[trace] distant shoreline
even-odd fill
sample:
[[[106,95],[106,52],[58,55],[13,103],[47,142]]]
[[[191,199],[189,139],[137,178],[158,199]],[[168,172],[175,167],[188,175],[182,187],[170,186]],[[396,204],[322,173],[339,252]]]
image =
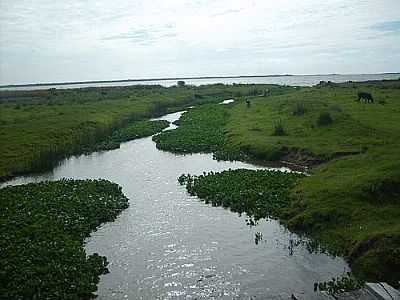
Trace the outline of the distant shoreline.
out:
[[[111,80],[96,80],[92,81],[60,82],[40,83],[18,84],[0,85],[0,88],[15,88],[19,87],[42,86],[50,86],[69,85],[92,84],[114,83],[123,82],[142,82],[155,81],[178,80],[191,80],[214,79],[229,79],[252,78],[259,78],[280,77],[303,76],[341,76],[364,75],[400,75],[400,72],[386,72],[382,73],[360,74],[340,74],[336,73],[326,74],[286,74],[264,75],[250,75],[228,76],[210,76],[188,77],[177,77],[155,78],[133,79]]]

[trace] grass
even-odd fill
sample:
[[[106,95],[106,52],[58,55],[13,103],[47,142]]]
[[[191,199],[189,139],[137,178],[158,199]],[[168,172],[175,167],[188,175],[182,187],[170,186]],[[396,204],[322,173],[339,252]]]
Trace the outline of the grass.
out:
[[[294,93],[284,95],[265,98],[260,97],[253,99],[251,108],[245,110],[244,105],[237,105],[230,110],[228,122],[225,127],[225,145],[233,149],[239,149],[249,152],[252,156],[267,160],[283,158],[289,154],[300,152],[313,156],[316,161],[326,161],[336,157],[353,153],[360,153],[369,148],[385,145],[394,141],[400,136],[397,124],[400,108],[398,100],[400,92],[395,81],[391,86],[387,86],[382,83],[372,83],[358,84],[359,88],[368,90],[378,99],[384,99],[389,103],[385,105],[357,103],[357,88],[345,85],[330,86],[325,88],[303,88]],[[273,136],[275,120],[281,120],[285,126],[286,136]],[[322,112],[329,113],[333,122],[328,126],[318,126],[318,118]],[[293,115],[293,105],[300,102],[307,108],[307,112],[301,116]]]
[[[127,141],[139,138],[150,136],[160,132],[169,126],[169,122],[164,120],[158,120],[154,121],[139,121],[133,122],[122,128],[115,130],[111,135],[106,137],[103,141],[92,145],[88,145],[88,147],[83,149],[82,152],[89,153],[95,151],[110,150],[114,149],[119,148],[121,143]]]
[[[113,221],[122,209],[128,207],[128,199],[123,195],[119,186],[105,180],[62,180],[53,182],[34,183],[20,186],[13,186],[0,189],[0,248],[2,252],[2,258],[0,262],[0,299],[89,299],[96,290],[100,275],[107,272],[107,259],[96,254],[86,256],[83,246],[84,239],[103,222]]]
[[[213,104],[209,104],[194,108],[183,114],[179,121],[179,126],[176,130],[165,131],[153,137],[154,140],[158,149],[179,153],[210,152],[214,152],[221,148],[224,140],[223,127],[225,123],[226,113],[223,105]]]
[[[224,120],[222,151],[235,154],[242,159],[281,160],[312,166],[309,176],[299,180],[289,193],[289,204],[281,210],[280,219],[292,229],[305,232],[348,259],[357,278],[372,281],[386,281],[397,286],[400,279],[400,186],[400,80],[361,82],[360,83],[322,84],[314,87],[297,89],[293,92],[265,97],[255,96],[251,98],[251,106],[247,107],[244,99],[225,109],[227,115]],[[358,90],[366,91],[374,95],[375,103],[358,103],[357,98]],[[280,120],[284,127],[284,135],[274,134],[276,127],[276,120]],[[214,118],[211,109],[202,122],[207,122],[207,117]],[[226,193],[225,188],[220,186],[222,193]],[[241,184],[238,179],[234,184]],[[184,136],[181,143],[185,143]]]
[[[236,95],[245,96],[254,93],[254,85],[229,85],[216,84],[197,87],[187,85],[180,87],[175,86],[167,88],[157,85],[137,85],[122,87],[87,88],[59,90],[55,89],[31,91],[0,91],[0,179],[6,179],[19,174],[47,170],[54,166],[59,160],[69,155],[83,153],[96,149],[95,145],[103,143],[118,129],[125,127],[133,122],[141,121],[189,106],[212,102],[216,103]],[[269,85],[258,85],[260,90],[274,87],[278,90],[283,89]]]
[[[356,275],[364,280],[377,281],[388,281],[396,285],[399,279],[400,261],[399,257],[400,245],[400,162],[397,146],[387,146],[369,150],[365,153],[333,160],[313,170],[311,176],[302,180],[290,193],[292,202],[286,213],[285,222],[293,229],[308,232],[340,252],[348,258]]]

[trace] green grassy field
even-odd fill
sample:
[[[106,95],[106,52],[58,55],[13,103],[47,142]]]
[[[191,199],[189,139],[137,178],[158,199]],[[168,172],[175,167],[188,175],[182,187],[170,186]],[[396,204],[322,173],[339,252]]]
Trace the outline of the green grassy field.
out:
[[[344,155],[363,152],[370,148],[386,145],[397,141],[400,134],[399,125],[400,102],[399,81],[390,81],[390,83],[372,83],[344,84],[304,88],[297,92],[275,97],[254,97],[250,108],[246,108],[244,103],[233,108],[230,113],[230,118],[225,127],[226,135],[226,145],[233,148],[240,148],[262,159],[293,159],[299,161],[303,158],[305,163],[320,162]],[[376,99],[374,105],[356,102],[358,90],[369,90]],[[319,115],[324,112],[329,113],[334,122],[329,125],[318,125]],[[274,136],[274,126],[278,121],[282,124],[285,134],[281,136]],[[298,106],[303,107],[304,113],[299,115]],[[385,104],[379,104],[378,101],[385,101]]]
[[[84,153],[97,148],[93,145],[105,143],[116,130],[126,126],[130,123],[143,120],[192,105],[211,102],[217,102],[234,96],[257,95],[271,87],[270,85],[239,85],[227,86],[219,84],[196,87],[188,86],[167,88],[153,85],[138,85],[123,87],[90,88],[59,90],[54,89],[33,91],[0,91],[0,178],[5,179],[20,174],[51,169],[61,158],[73,154]],[[275,86],[277,94],[282,88]]]
[[[290,202],[279,214],[280,220],[294,230],[306,232],[322,242],[326,246],[348,258],[357,277],[363,280],[373,280],[388,281],[397,286],[400,276],[400,80],[376,82],[332,84],[321,84],[314,87],[297,89],[295,92],[265,97],[246,97],[251,100],[249,107],[243,99],[239,98],[236,104],[225,108],[224,124],[220,129],[224,131],[224,141],[208,146],[226,153],[237,153],[239,157],[249,160],[280,160],[311,167],[310,176],[300,180],[291,190],[289,194]],[[201,108],[189,112],[185,119],[196,119],[202,115],[202,123],[214,118],[212,109],[206,114],[201,114]],[[357,91],[365,91],[371,93],[375,99],[374,103],[361,103],[357,101]],[[185,138],[181,136],[183,142],[192,140],[190,135]],[[188,125],[183,122],[182,127],[194,125]],[[185,128],[180,128],[182,134]]]
[[[246,108],[244,103],[235,106],[230,112],[230,117],[225,127],[225,143],[228,147],[241,149],[258,158],[267,159],[281,159],[303,164],[325,163],[312,169],[311,176],[300,181],[291,191],[291,204],[281,218],[290,228],[308,232],[348,257],[355,273],[362,279],[388,281],[397,285],[400,278],[400,106],[400,80],[392,81],[322,85],[311,88],[305,88],[295,93],[266,99],[254,97],[251,108]],[[357,94],[359,90],[371,93],[375,99],[374,103],[357,103]],[[333,122],[326,125],[318,125],[318,118],[322,112],[329,112]],[[273,135],[277,119],[283,124],[285,135],[279,136]]]

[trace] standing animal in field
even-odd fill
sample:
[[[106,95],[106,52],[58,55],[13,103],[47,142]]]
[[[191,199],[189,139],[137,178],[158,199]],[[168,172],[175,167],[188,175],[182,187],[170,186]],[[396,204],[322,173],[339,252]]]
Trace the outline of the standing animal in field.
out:
[[[249,99],[246,99],[247,108],[250,108],[251,104]]]
[[[374,100],[371,94],[366,92],[358,92],[358,101],[361,102],[363,100],[368,103],[374,103]]]

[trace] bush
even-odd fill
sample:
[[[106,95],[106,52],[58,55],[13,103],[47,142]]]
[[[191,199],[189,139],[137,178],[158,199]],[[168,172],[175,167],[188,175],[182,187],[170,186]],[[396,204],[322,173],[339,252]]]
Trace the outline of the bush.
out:
[[[274,127],[274,131],[272,135],[275,136],[282,136],[286,135],[286,132],[285,132],[283,124],[281,120],[277,120],[279,121],[275,122]]]
[[[388,103],[384,100],[379,100],[378,103],[382,105],[384,105]]]
[[[306,113],[306,109],[304,103],[303,103],[299,102],[301,103],[296,103],[296,107],[295,105],[293,112],[293,115],[298,116],[304,115]]]
[[[317,121],[317,125],[319,126],[323,126],[328,125],[334,122],[329,112],[321,112]]]

